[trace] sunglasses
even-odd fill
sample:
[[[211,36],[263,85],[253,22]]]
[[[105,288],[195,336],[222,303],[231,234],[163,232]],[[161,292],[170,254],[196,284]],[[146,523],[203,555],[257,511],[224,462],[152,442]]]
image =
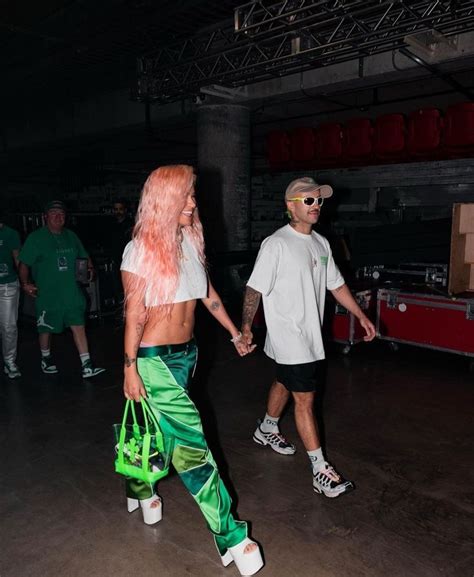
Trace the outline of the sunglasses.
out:
[[[307,206],[312,206],[313,204],[317,204],[318,206],[322,206],[324,201],[324,197],[314,197],[309,196],[305,197],[295,197],[287,199],[289,201],[300,201]]]

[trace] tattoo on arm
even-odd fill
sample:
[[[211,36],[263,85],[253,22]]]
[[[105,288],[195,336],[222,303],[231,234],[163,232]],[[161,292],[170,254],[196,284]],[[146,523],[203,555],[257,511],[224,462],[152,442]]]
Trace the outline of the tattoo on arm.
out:
[[[144,328],[144,324],[142,323],[137,323],[136,326],[136,333],[138,341],[137,342],[137,348],[138,346],[138,345],[141,340]]]
[[[136,354],[138,350],[142,337],[144,329],[144,324],[139,322],[137,322],[136,327],[136,340],[134,348],[134,353]]]
[[[125,359],[124,363],[127,368],[131,367],[132,365],[136,363],[136,356],[143,333],[144,327],[144,323],[137,323],[135,328],[136,334],[136,340],[134,344],[133,349],[132,357],[125,353]]]
[[[211,310],[214,311],[218,310],[220,308],[220,304],[219,302],[214,300],[214,301],[211,302],[210,307]]]
[[[247,285],[244,299],[242,317],[242,325],[246,325],[251,326],[255,315],[259,305],[261,297],[261,293],[248,286]]]

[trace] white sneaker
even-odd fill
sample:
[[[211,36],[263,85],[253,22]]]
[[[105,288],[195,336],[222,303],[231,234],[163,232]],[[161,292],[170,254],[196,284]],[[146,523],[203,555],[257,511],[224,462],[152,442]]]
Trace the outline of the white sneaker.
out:
[[[259,419],[257,428],[254,433],[253,439],[257,444],[264,445],[268,445],[277,453],[285,455],[292,455],[296,452],[296,448],[290,443],[286,439],[279,431],[266,433],[261,428],[261,422]]]
[[[324,462],[321,468],[315,473],[313,473],[313,488],[316,493],[323,494],[327,497],[334,498],[351,491],[355,489],[354,484],[350,481],[344,481],[341,477],[329,463]]]
[[[41,362],[41,368],[43,373],[46,374],[56,374],[59,372],[51,356],[52,355],[50,355],[46,357],[42,357]]]
[[[14,363],[5,363],[4,368],[4,373],[9,377],[7,378],[14,379],[19,378],[21,377],[21,373],[17,365],[13,362]]]
[[[107,369],[104,368],[94,367],[91,362],[90,359],[83,364],[82,369],[82,377],[86,379],[87,378],[91,378],[96,376],[102,373]]]

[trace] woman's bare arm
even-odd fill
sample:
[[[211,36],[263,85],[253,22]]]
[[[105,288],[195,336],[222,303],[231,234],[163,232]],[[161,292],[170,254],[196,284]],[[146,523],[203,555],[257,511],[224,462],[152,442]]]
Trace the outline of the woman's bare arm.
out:
[[[137,369],[137,353],[145,327],[146,321],[146,310],[143,302],[138,299],[131,290],[132,281],[137,281],[133,274],[128,272],[122,271],[122,281],[124,289],[125,299],[125,323],[124,346],[124,393],[126,398],[139,401],[141,397],[146,397],[146,392],[142,381]]]

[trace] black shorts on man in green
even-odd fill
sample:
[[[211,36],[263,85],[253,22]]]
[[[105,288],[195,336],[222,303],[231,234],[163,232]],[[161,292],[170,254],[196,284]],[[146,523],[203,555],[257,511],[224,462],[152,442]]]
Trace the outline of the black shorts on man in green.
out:
[[[35,304],[38,333],[61,333],[65,327],[84,325],[86,304],[84,296],[76,281],[75,273],[76,267],[76,259],[89,257],[77,235],[71,230],[64,228],[60,234],[52,234],[46,226],[31,233],[27,239],[19,255],[20,261],[31,267],[33,277],[38,290]]]

